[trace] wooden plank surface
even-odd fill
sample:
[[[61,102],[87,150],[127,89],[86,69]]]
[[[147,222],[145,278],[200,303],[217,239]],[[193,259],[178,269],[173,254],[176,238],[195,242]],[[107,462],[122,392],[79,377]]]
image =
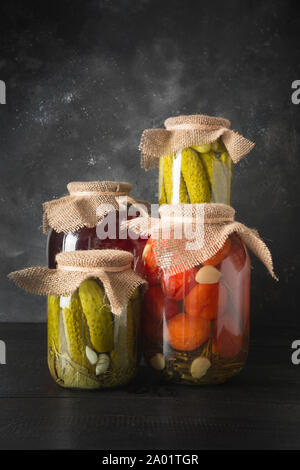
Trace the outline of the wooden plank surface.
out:
[[[297,331],[290,329],[273,330],[268,328],[252,335],[250,354],[247,365],[240,374],[225,385],[199,387],[162,384],[148,368],[142,366],[138,376],[132,384],[120,389],[100,391],[77,391],[59,388],[53,381],[48,372],[46,361],[46,326],[42,324],[0,324],[0,338],[7,344],[7,365],[0,365],[0,448],[107,449],[244,449],[279,449],[300,448],[300,366],[294,366],[291,362],[291,343],[297,336]]]

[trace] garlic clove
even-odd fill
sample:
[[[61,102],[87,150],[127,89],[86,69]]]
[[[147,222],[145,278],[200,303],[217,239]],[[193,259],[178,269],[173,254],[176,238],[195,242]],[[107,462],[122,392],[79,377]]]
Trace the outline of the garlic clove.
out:
[[[87,358],[92,365],[96,364],[98,357],[97,353],[88,346],[86,346],[86,354]]]
[[[163,370],[165,367],[165,358],[163,354],[159,353],[156,353],[150,360],[150,364],[154,369],[159,370]]]
[[[198,283],[203,284],[211,284],[218,283],[220,279],[221,275],[221,273],[218,269],[213,266],[209,265],[200,268],[197,273],[195,277],[195,279]]]
[[[195,378],[199,379],[204,376],[207,372],[207,370],[211,367],[211,363],[209,359],[205,357],[200,356],[193,361],[191,365],[190,371],[193,378]]]
[[[148,243],[147,243],[144,248],[142,255],[142,261],[146,260],[145,259],[148,255],[152,249],[152,246]]]
[[[98,360],[96,366],[96,374],[97,376],[106,372],[108,368],[110,363],[110,359],[108,355],[106,354],[99,354]]]

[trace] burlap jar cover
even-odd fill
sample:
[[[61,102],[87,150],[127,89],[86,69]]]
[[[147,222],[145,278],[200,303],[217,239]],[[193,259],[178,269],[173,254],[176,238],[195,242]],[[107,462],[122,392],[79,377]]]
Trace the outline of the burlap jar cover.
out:
[[[229,205],[210,203],[208,204],[192,204],[162,205],[159,209],[160,218],[140,217],[126,223],[127,227],[135,233],[143,235],[150,235],[153,239],[153,251],[157,264],[164,270],[170,270],[175,273],[180,272],[202,263],[216,254],[223,246],[230,234],[237,233],[245,244],[264,264],[273,278],[277,279],[273,269],[273,265],[271,253],[256,231],[234,220],[235,210]],[[192,235],[189,239],[185,234]]]
[[[158,166],[159,158],[169,155],[173,155],[180,150],[191,146],[211,143],[221,138],[233,162],[236,163],[245,155],[251,151],[255,144],[229,128],[231,124],[229,120],[217,117],[212,117],[204,115],[194,115],[184,116],[166,118],[164,124],[167,129],[147,129],[143,131],[139,147],[141,154],[141,166],[147,170]]]
[[[72,294],[86,278],[98,278],[102,282],[111,307],[112,312],[118,315],[122,313],[135,289],[139,286],[146,286],[147,284],[142,278],[131,269],[133,259],[133,255],[128,252],[117,250],[80,250],[73,252],[69,252],[59,253],[56,257],[57,265],[57,269],[50,269],[46,267],[32,267],[10,273],[8,276],[17,286],[29,292],[41,295],[49,295],[66,296]]]
[[[133,199],[130,194],[132,187],[129,183],[123,182],[98,181],[92,182],[70,182],[67,186],[69,195],[63,197],[43,204],[43,230],[45,234],[52,228],[57,232],[73,232],[85,227],[94,228],[113,208],[117,211],[124,202],[130,203],[142,212],[149,207],[149,203],[145,201]]]

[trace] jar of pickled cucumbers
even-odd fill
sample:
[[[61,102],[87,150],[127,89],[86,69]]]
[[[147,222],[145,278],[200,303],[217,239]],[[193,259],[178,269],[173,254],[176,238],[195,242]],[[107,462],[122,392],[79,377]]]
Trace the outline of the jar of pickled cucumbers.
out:
[[[133,256],[128,252],[113,250],[88,250],[57,254],[57,268],[53,269],[37,267],[15,272],[10,275],[17,285],[31,292],[48,295],[48,363],[50,372],[56,383],[64,387],[83,389],[93,389],[118,386],[128,383],[136,375],[140,354],[140,313],[144,282],[131,268]]]
[[[159,219],[151,221],[150,236],[143,253],[143,262],[144,276],[150,285],[143,299],[142,323],[143,350],[147,363],[167,380],[178,383],[197,384],[211,384],[224,382],[239,372],[243,367],[247,358],[249,337],[250,275],[250,263],[246,245],[264,262],[274,278],[270,252],[256,232],[234,220],[234,208],[220,204],[194,205],[161,206]],[[184,228],[182,238],[178,238],[180,223]],[[187,207],[192,209],[187,216],[183,210]],[[134,229],[135,221],[128,223]],[[140,220],[140,227],[146,221]]]
[[[214,202],[227,204],[231,205],[232,169],[232,161],[221,139],[214,142],[202,145],[193,146],[180,150],[174,155],[168,155],[159,159],[159,204],[195,203]]]
[[[206,203],[213,202],[218,203],[231,204],[232,171],[234,162],[236,163],[251,150],[254,144],[229,128],[231,123],[226,119],[201,115],[170,117],[165,122],[165,129],[148,129],[143,132],[140,144],[142,156],[141,166],[147,169],[159,166],[159,204],[198,203]]]
[[[47,258],[49,268],[55,268],[55,256],[61,252],[77,250],[102,249],[115,249],[129,251],[134,255],[134,266],[136,265],[145,244],[145,238],[140,238],[133,240],[128,237],[126,231],[120,229],[122,221],[131,219],[140,214],[139,210],[148,211],[148,203],[144,201],[136,201],[130,197],[131,184],[122,182],[97,181],[95,182],[72,182],[68,184],[69,195],[56,200],[44,203],[44,233],[48,233],[47,246]]]

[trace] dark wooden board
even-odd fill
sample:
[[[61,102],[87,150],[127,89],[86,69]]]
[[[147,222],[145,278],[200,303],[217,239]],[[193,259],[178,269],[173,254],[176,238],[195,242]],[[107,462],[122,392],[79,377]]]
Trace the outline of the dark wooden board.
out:
[[[199,387],[179,386],[162,384],[150,370],[142,366],[139,375],[133,383],[121,389],[98,391],[77,391],[59,388],[51,378],[46,365],[46,324],[0,324],[0,336],[7,344],[7,365],[0,365],[0,448],[102,449],[278,449],[300,448],[300,368],[291,364],[291,342],[295,339],[296,332],[292,329],[266,329],[252,335],[250,354],[247,365],[240,374],[225,385]]]

